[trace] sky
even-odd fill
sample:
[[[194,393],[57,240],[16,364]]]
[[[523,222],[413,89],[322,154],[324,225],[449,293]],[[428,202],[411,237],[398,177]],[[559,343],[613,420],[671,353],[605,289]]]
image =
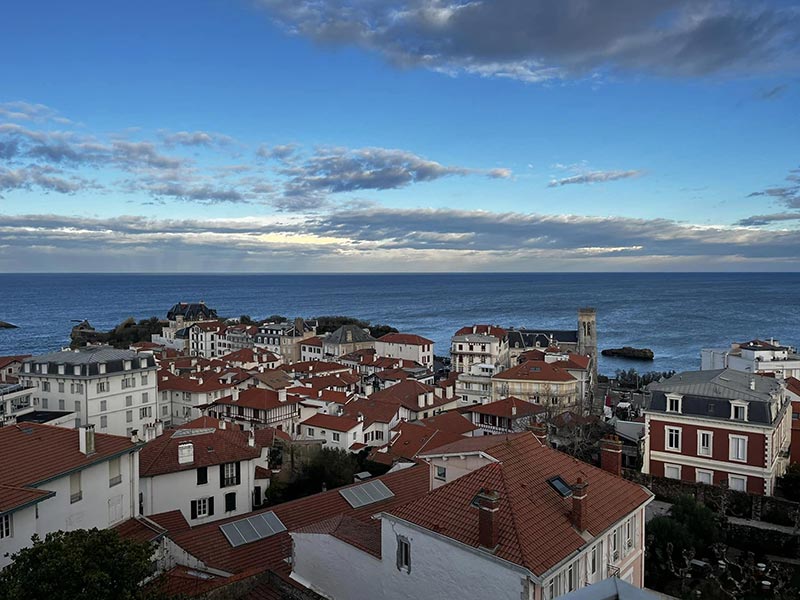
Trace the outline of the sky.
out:
[[[800,5],[790,2],[587,0],[226,0],[120,3],[31,1],[5,6],[0,58],[0,272],[751,271],[799,271],[800,264]]]

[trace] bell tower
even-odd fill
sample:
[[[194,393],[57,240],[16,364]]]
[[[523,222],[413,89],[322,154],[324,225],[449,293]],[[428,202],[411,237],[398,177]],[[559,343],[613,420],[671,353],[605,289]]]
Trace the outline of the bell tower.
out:
[[[591,387],[592,393],[597,382],[597,366],[598,354],[597,343],[596,312],[596,308],[580,308],[578,311],[578,339],[577,349],[580,354],[589,355],[591,356],[592,383]]]

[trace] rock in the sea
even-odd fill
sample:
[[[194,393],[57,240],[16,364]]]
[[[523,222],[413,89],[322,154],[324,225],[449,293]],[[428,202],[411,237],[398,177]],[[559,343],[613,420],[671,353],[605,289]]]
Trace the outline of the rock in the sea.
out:
[[[18,328],[18,326],[12,324],[7,322],[1,321],[0,322],[0,329],[9,329]]]
[[[606,356],[624,358],[638,360],[650,361],[654,360],[654,354],[652,350],[648,348],[637,348],[626,346],[621,348],[605,349],[602,351],[602,355]]]

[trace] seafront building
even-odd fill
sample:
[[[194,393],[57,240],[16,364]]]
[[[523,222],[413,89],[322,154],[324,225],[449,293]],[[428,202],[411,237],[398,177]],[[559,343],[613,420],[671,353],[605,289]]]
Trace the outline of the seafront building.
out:
[[[429,369],[433,367],[434,345],[433,341],[415,334],[403,333],[387,333],[375,342],[376,356],[407,360],[412,361]]]
[[[757,339],[742,343],[733,343],[729,349],[702,349],[701,354],[701,370],[715,370],[728,368],[749,373],[764,373],[773,374],[786,378],[793,377],[800,378],[800,356],[793,347],[782,345],[776,340],[772,339],[767,341]]]
[[[157,368],[153,354],[113,348],[109,346],[90,346],[74,350],[65,350],[32,357],[25,360],[19,375],[21,383],[33,388],[33,404],[43,410],[71,411],[76,413],[78,425],[93,424],[98,432],[130,437],[131,433],[157,418]]]

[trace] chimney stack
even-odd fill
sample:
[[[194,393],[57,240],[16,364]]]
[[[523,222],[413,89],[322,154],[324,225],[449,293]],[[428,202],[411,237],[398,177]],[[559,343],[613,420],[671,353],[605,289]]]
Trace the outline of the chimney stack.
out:
[[[156,435],[157,437],[163,434],[164,430],[164,424],[162,420],[158,419],[155,421],[156,431]]]
[[[582,478],[578,478],[577,483],[572,486],[572,499],[573,503],[571,515],[571,522],[580,533],[586,529],[586,501],[588,482],[584,482]]]
[[[278,390],[278,398],[279,402],[284,403],[287,401],[287,390],[286,388],[282,388]]]
[[[533,421],[527,425],[527,428],[542,445],[547,445],[547,424],[536,421]]]
[[[601,465],[602,469],[617,476],[621,476],[622,472],[622,443],[616,435],[608,435],[602,439],[600,443]]]
[[[88,456],[95,453],[95,426],[92,424],[88,424],[78,428],[79,436],[79,449],[81,453]]]
[[[187,442],[185,443],[180,443],[178,446],[178,464],[190,464],[194,462],[193,442]]]
[[[493,553],[499,543],[499,519],[496,514],[499,508],[500,495],[497,491],[483,490],[476,496],[475,501],[479,509],[479,546]]]
[[[131,432],[131,442],[135,443],[139,443],[138,429],[133,429]]]
[[[226,429],[226,421],[222,419],[220,419],[219,422],[219,429],[224,430]]]
[[[248,446],[253,447],[255,446],[255,439],[254,430],[250,429],[248,433]]]

